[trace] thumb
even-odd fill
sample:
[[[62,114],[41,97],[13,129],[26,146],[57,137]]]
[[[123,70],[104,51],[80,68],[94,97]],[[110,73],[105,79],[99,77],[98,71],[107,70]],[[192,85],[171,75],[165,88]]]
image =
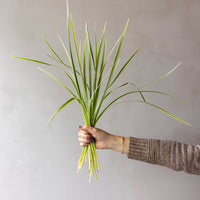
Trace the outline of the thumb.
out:
[[[84,125],[82,126],[77,127],[80,129],[78,130],[83,130],[93,135],[94,133],[95,135],[96,129],[96,128],[90,126]]]

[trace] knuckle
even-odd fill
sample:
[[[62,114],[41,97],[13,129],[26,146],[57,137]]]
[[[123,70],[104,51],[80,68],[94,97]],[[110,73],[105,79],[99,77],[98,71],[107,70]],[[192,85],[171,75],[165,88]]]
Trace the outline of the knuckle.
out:
[[[78,136],[80,137],[81,136],[81,132],[79,130]]]
[[[86,143],[90,143],[90,140],[89,139],[85,139],[84,142]]]
[[[89,126],[85,125],[82,127],[87,130],[89,128],[87,127]]]
[[[87,134],[86,139],[89,140],[91,136],[89,134],[88,136]]]
[[[86,135],[87,133],[87,131],[82,130],[80,131],[82,135],[83,134]]]
[[[95,134],[97,130],[95,127],[92,127],[91,130],[91,132]]]

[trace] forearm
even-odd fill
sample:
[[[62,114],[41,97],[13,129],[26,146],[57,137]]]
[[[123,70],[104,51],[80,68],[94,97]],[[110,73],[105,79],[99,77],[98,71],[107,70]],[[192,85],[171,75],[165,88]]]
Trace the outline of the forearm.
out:
[[[137,160],[145,162],[152,164],[156,164],[170,168],[174,170],[180,171],[182,170],[188,173],[200,175],[200,146],[198,145],[194,146],[180,143],[175,141],[163,140],[150,139],[127,137],[118,136],[114,135],[110,135],[108,141],[108,149],[116,151],[127,154],[128,158]]]
[[[200,175],[200,146],[198,145],[195,146],[191,145],[183,144],[179,142],[167,140],[146,139],[142,138],[135,138],[131,137],[129,147],[128,158],[146,162],[148,163],[160,165],[170,168],[177,171],[181,171],[182,170],[188,173]]]

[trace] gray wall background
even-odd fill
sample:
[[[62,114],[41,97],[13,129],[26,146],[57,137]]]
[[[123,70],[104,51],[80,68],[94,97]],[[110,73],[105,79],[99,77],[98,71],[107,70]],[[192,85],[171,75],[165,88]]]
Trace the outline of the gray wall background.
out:
[[[0,200],[47,200],[81,199],[138,199],[142,200],[149,199],[159,200],[178,199],[198,199],[200,195],[200,177],[178,172],[162,167],[127,159],[125,155],[109,151],[98,151],[101,170],[98,180],[92,179],[92,183],[88,183],[88,170],[87,165],[77,176],[76,172],[77,162],[81,152],[77,135],[78,131],[77,126],[84,124],[80,109],[75,102],[57,116],[50,126],[45,125],[51,115],[69,96],[61,86],[40,71],[36,69],[37,64],[31,63],[10,58],[9,54],[46,60],[41,52],[49,52],[40,36],[42,32],[60,54],[65,55],[58,43],[53,27],[55,27],[64,38],[66,33],[66,16],[65,1],[45,0],[12,0],[6,1],[0,0],[0,140]],[[148,88],[164,91],[176,96],[190,103],[195,106],[200,107],[200,90],[199,83],[200,69],[199,65],[200,61],[200,0],[194,0],[102,0],[75,0],[69,2],[74,21],[76,27],[77,37],[83,39],[84,33],[84,22],[88,21],[91,31],[94,19],[96,21],[99,37],[102,30],[104,22],[108,21],[106,35],[109,50],[122,31],[128,17],[130,21],[121,54],[122,62],[129,56],[132,51],[140,47],[141,51],[130,64],[120,81],[132,80],[140,86],[159,77],[168,71],[179,62],[183,61],[181,67],[175,72],[158,83]],[[200,144],[200,113],[172,99],[156,95],[148,95],[147,99],[151,102],[159,105],[192,124],[192,128],[182,124],[154,109],[137,103],[120,104],[105,114],[104,118],[99,122],[98,126],[113,134],[149,138],[176,140],[182,142],[192,144]],[[62,79],[64,76],[53,70],[49,70]]]

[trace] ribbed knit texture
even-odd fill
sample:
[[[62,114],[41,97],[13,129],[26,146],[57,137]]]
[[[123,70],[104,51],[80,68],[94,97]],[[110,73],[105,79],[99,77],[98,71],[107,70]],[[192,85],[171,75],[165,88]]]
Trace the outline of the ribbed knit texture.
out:
[[[180,143],[175,141],[150,139],[138,138],[130,137],[129,150],[128,155],[127,155],[129,159],[133,159],[146,162],[148,163],[155,164],[167,167],[177,171],[181,171],[182,170],[188,173],[193,174],[200,175],[200,145],[189,145]]]

